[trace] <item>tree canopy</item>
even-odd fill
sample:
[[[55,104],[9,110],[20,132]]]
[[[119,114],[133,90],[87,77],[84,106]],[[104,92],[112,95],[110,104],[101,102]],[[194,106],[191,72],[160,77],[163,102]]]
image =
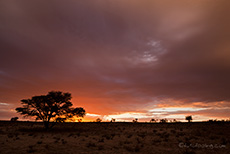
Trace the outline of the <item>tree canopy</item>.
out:
[[[190,122],[193,120],[191,114],[190,116],[186,116],[185,119],[185,120],[189,120],[187,121]]]
[[[34,96],[30,99],[25,99],[21,100],[23,106],[21,107],[16,108],[16,111],[22,115],[26,117],[35,117],[37,121],[38,120],[42,120],[44,123],[45,128],[49,128],[54,126],[57,122],[63,122],[68,120],[72,120],[76,117],[84,117],[86,113],[84,109],[81,107],[73,108],[72,106],[74,105],[70,101],[72,97],[70,93],[64,93],[60,91],[51,91],[46,95]],[[50,127],[50,122],[52,122],[52,124]]]

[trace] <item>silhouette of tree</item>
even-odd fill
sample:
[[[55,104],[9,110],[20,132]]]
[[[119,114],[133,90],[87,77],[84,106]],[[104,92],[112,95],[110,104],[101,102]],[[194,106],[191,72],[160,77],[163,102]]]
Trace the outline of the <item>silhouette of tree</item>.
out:
[[[151,118],[150,123],[155,122],[156,122],[156,119],[152,119]]]
[[[13,117],[12,116],[11,121],[16,121],[20,118],[17,117]]]
[[[169,121],[166,119],[160,119],[160,123],[167,123]]]
[[[137,123],[138,122],[138,118],[135,118],[133,121],[133,123]]]
[[[70,120],[74,118],[75,117],[84,117],[86,113],[84,109],[80,107],[76,108],[71,107],[73,106],[73,105],[70,101],[72,97],[70,93],[65,93],[58,91],[52,91],[47,94],[48,95],[35,96],[30,99],[25,99],[21,100],[23,107],[20,107],[16,108],[16,111],[21,114],[25,117],[35,117],[37,121],[38,120],[42,120],[44,122],[44,126],[46,129],[51,128],[58,122],[65,122],[66,120]],[[50,127],[50,122],[52,122],[52,124]]]
[[[192,117],[193,116],[187,116],[186,115],[185,120],[189,120],[187,121],[190,122],[193,120]]]
[[[113,117],[110,122],[115,122],[115,119]]]
[[[99,118],[98,119],[97,117],[96,122],[101,122],[103,120]]]

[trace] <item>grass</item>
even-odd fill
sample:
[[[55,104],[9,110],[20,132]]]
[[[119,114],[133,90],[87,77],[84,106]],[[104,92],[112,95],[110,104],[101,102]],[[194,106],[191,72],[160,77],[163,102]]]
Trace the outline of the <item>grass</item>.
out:
[[[230,123],[150,123],[91,123],[65,123],[59,124],[49,131],[45,130],[42,123],[24,122],[12,122],[0,121],[0,154],[19,153],[33,153],[37,154],[42,153],[46,154],[63,153],[71,154],[76,153],[88,153],[92,154],[100,153],[104,154],[117,153],[139,153],[143,154],[174,153],[184,154],[195,153],[199,154],[208,153],[220,153],[227,154],[230,150],[230,132],[228,131],[230,127]],[[225,147],[212,149],[210,148],[188,147],[189,148],[179,147],[179,143],[192,144],[209,144],[225,145]]]

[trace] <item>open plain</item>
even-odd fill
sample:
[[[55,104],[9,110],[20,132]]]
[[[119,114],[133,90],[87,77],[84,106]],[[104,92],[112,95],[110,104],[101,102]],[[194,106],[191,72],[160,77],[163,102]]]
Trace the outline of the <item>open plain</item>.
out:
[[[189,154],[202,154],[206,153],[221,154],[225,154],[230,153],[230,122],[215,122],[211,123],[207,122],[193,123],[127,123],[117,122],[113,123],[107,122],[95,123],[97,122],[67,123],[60,123],[50,130],[44,130],[43,123],[37,122],[19,122],[0,121],[0,154],[22,154],[26,153],[45,154],[106,154],[124,154],[128,153],[155,154],[161,153],[164,154],[170,153]]]

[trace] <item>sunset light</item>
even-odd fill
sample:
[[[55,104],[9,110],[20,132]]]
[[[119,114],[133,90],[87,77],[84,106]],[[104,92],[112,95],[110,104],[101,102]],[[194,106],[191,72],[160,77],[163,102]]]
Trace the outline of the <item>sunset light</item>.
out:
[[[216,1],[212,3],[207,1],[188,1],[184,2],[180,0],[172,1],[112,1],[107,2],[99,1],[82,3],[78,1],[65,2],[59,1],[54,3],[37,1],[33,2],[15,1],[15,3],[1,2],[2,9],[0,17],[2,25],[0,30],[1,36],[0,77],[0,115],[2,120],[7,120],[14,116],[19,116],[13,111],[20,105],[20,100],[37,95],[43,95],[50,91],[55,90],[72,93],[73,107],[83,107],[87,113],[83,121],[94,121],[98,117],[109,122],[113,117],[119,121],[131,121],[136,118],[143,122],[148,121],[152,118],[178,118],[182,120],[187,115],[194,115],[198,121],[213,119],[228,119],[230,115],[229,94],[230,62],[229,31],[230,23],[226,15],[229,11],[227,1]],[[21,117],[20,120],[28,120]]]
[[[230,154],[230,0],[0,0],[0,154],[143,154]]]

